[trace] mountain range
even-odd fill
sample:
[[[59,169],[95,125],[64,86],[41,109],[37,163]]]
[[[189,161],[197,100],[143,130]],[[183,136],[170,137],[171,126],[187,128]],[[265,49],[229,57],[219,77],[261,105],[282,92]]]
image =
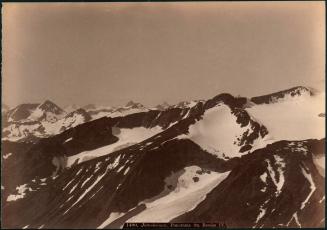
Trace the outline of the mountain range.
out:
[[[249,98],[223,93],[207,100],[185,101],[172,106],[164,103],[153,108],[147,108],[141,104],[130,101],[123,107],[72,106],[62,109],[49,100],[39,104],[23,104],[11,109],[2,110],[2,226],[9,228],[122,228],[124,223],[143,222],[166,222],[177,223],[200,222],[223,222],[229,227],[259,228],[264,227],[325,227],[325,95],[307,87],[300,86],[270,94]]]

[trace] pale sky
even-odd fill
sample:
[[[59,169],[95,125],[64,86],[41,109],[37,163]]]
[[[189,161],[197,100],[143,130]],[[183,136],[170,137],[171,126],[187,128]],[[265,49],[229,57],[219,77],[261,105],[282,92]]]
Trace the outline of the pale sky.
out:
[[[324,89],[325,75],[325,8],[324,1],[316,2],[235,2],[123,3],[4,3],[2,10],[2,60],[2,84],[3,102],[12,107],[20,103],[42,102],[48,98],[60,106],[72,104],[84,105],[91,103],[102,105],[121,105],[132,99],[147,106],[151,106],[166,101],[170,104],[185,100],[208,99],[223,92],[245,96],[256,96],[300,85]]]

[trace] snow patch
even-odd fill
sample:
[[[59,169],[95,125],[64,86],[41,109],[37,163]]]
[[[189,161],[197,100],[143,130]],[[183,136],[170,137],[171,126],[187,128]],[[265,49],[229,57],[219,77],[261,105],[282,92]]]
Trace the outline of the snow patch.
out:
[[[92,118],[92,120],[98,119],[104,117],[113,117],[111,118],[118,117],[123,117],[135,113],[146,112],[150,110],[146,108],[137,108],[123,107],[121,108],[116,109],[112,109],[105,111],[93,111]]]
[[[21,185],[17,187],[16,186],[17,194],[10,194],[7,198],[7,202],[15,201],[23,198],[26,196],[26,190],[31,191],[31,189],[27,187],[27,184],[22,184],[24,185]]]
[[[43,116],[45,112],[45,111],[41,109],[39,107],[35,109],[30,115],[27,119],[30,120],[37,120]]]
[[[67,157],[67,167],[70,167],[77,159],[79,164],[80,163],[94,158],[109,154],[120,149],[121,148],[127,147],[140,142],[149,138],[153,136],[162,131],[162,128],[158,126],[149,129],[143,127],[139,127],[131,129],[126,129],[124,128],[120,129],[120,133],[116,135],[119,139],[118,141],[112,144],[92,150],[82,152],[72,156]]]
[[[263,173],[260,177],[261,180],[265,183],[266,183],[267,175],[266,171],[265,173]]]
[[[110,213],[109,217],[99,226],[98,225],[97,229],[102,229],[117,219],[125,214],[126,213],[111,212],[113,213]]]
[[[130,168],[129,166],[124,172],[124,174],[125,176],[128,172]]]
[[[313,181],[313,179],[310,173],[308,173],[302,166],[301,169],[304,176],[308,181],[310,183],[310,187],[311,191],[310,192],[306,198],[302,203],[301,206],[301,211],[305,206],[306,204],[309,200],[312,195],[316,189],[316,187]]]
[[[214,172],[198,174],[197,171],[202,170],[199,166],[190,166],[183,169],[183,170],[172,174],[165,179],[166,186],[164,191],[157,196],[142,202],[146,205],[146,209],[140,213],[128,220],[128,222],[168,222],[172,219],[182,214],[195,208],[200,202],[204,200],[207,194],[227,177],[230,172],[220,173]],[[176,184],[174,190],[172,190],[168,187],[175,183]],[[196,176],[199,180],[193,180]]]
[[[285,163],[281,157],[277,155],[274,155],[275,161],[275,166],[277,167],[277,171],[274,171],[273,167],[271,165],[270,160],[266,159],[265,161],[267,162],[268,166],[267,165],[269,175],[273,182],[276,187],[276,195],[279,196],[280,194],[285,181],[284,175]]]
[[[266,172],[264,172],[260,177],[260,178],[263,182],[265,185],[267,185],[267,176],[268,176]],[[265,192],[267,188],[266,186],[265,187],[264,187],[259,191],[264,192]]]
[[[302,227],[299,221],[298,216],[296,211],[292,216],[292,217],[289,221],[286,226],[290,226],[289,225],[293,219],[294,219],[297,225],[301,228],[302,228]]]
[[[97,172],[100,168],[100,164],[101,166],[102,162],[98,162],[96,165],[94,173],[95,172]]]
[[[74,138],[71,137],[67,139],[63,142],[66,143],[72,140]]]
[[[9,153],[4,155],[3,156],[3,157],[5,160],[9,158],[12,154],[13,153]]]
[[[83,168],[80,168],[78,172],[77,171],[76,176],[80,174],[82,172]]]
[[[72,180],[67,183],[69,184],[65,184],[67,185],[61,190],[65,190],[74,180],[73,178]]]
[[[10,134],[6,137],[2,138],[2,140],[7,140],[15,142],[32,134],[33,134],[36,136],[43,136],[36,130],[40,127],[40,123],[26,124],[18,124],[14,123],[16,124],[11,124],[5,128],[3,128],[3,132],[7,131]]]
[[[70,194],[74,191],[78,184],[77,184],[70,190],[69,194]]]
[[[125,166],[124,165],[120,167],[117,171],[118,172],[120,172]]]
[[[266,209],[265,209],[262,207],[260,207],[260,210],[259,215],[258,215],[255,223],[258,223],[259,220],[262,219],[262,218],[265,214],[266,213]]]
[[[255,223],[257,224],[259,220],[261,220],[264,216],[266,213],[266,208],[264,208],[270,200],[269,198],[268,200],[267,200],[261,205],[259,209],[259,213],[256,219]]]
[[[86,184],[88,180],[89,181],[91,179],[92,175],[86,179],[82,184],[81,187],[85,186],[83,185]]]
[[[72,116],[68,116],[61,119],[56,122],[52,123],[47,121],[43,121],[41,125],[45,128],[45,132],[50,135],[54,135],[58,134],[67,129],[75,127],[85,122],[85,118],[84,115],[77,113],[73,113]]]
[[[325,200],[325,196],[324,195],[320,201],[319,199],[319,203],[321,203]]]

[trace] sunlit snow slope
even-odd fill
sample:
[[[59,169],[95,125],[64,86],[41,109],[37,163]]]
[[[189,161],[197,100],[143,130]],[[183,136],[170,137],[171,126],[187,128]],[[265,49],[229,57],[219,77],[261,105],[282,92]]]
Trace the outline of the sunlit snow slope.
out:
[[[116,132],[115,136],[119,138],[118,141],[112,144],[108,145],[92,150],[88,151],[84,151],[75,155],[71,156],[67,158],[67,166],[70,167],[74,162],[79,163],[98,157],[109,154],[112,152],[119,150],[140,142],[162,131],[162,130],[159,126],[151,128],[138,127],[130,129],[122,128],[123,129],[115,128]]]
[[[252,117],[253,117],[258,121],[266,126],[272,139],[276,140],[300,140],[312,138],[317,138],[319,139],[325,137],[325,118],[318,115],[325,111],[325,93],[321,93],[317,95],[310,95],[306,94],[298,96],[284,98],[273,103],[265,104],[256,104],[251,107],[246,109]]]

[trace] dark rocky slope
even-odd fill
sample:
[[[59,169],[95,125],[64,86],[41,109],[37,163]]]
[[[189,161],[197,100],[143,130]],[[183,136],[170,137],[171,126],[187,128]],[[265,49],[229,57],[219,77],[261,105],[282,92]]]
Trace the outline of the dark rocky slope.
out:
[[[325,140],[294,141],[282,141],[269,145],[265,148],[256,151],[241,158],[238,165],[233,170],[223,183],[222,183],[207,195],[206,199],[202,202],[193,210],[171,221],[173,222],[212,222],[221,221],[226,223],[228,227],[324,227],[325,205],[324,197],[325,193],[324,178],[319,174],[313,161],[313,155],[318,154],[324,151],[324,144]],[[266,173],[266,183],[262,179]]]

